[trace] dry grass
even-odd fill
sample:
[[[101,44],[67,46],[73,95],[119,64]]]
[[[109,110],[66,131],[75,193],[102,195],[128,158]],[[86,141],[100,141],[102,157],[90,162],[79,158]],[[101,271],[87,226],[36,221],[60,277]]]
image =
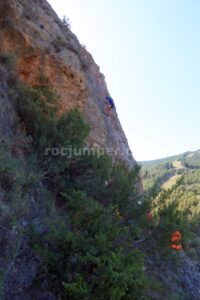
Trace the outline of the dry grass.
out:
[[[183,169],[186,167],[183,166],[181,161],[174,161],[172,164],[174,168],[179,169]]]
[[[182,175],[175,175],[173,176],[162,185],[162,189],[169,189],[174,185],[175,185],[177,181],[181,176]]]

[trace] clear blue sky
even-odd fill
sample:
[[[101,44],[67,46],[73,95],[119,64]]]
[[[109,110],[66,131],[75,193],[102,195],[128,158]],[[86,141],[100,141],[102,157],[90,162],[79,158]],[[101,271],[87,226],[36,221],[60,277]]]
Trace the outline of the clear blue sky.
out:
[[[110,93],[115,100],[119,117],[127,137],[134,156],[138,160],[146,160],[159,158],[200,148],[200,0],[48,0],[61,18],[64,14],[70,19],[72,30],[93,56],[105,76]]]

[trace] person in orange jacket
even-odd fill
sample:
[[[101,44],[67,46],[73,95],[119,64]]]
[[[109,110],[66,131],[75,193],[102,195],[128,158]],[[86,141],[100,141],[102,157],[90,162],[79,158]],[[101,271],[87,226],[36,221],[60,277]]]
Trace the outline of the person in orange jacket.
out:
[[[171,239],[172,245],[171,243],[171,248],[178,251],[178,250],[182,250],[181,240],[182,236],[180,232],[178,230],[174,232],[173,233],[171,237]]]
[[[152,221],[153,219],[153,214],[151,210],[148,210],[146,216],[148,221]]]

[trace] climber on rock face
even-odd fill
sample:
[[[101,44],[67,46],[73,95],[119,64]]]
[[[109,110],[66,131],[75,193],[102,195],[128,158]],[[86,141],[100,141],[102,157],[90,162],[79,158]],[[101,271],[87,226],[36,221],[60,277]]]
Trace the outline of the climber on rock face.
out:
[[[111,109],[113,109],[115,107],[113,99],[110,97],[106,96],[105,99],[104,104],[105,102],[105,112],[107,116],[110,116]]]

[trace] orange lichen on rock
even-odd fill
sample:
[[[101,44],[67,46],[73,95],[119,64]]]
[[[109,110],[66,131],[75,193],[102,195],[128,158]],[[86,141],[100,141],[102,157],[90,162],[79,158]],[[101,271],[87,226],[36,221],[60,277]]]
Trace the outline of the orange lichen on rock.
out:
[[[104,100],[105,96],[109,95],[104,76],[100,72],[99,68],[85,48],[81,45],[76,37],[62,22],[53,11],[47,1],[43,0],[39,4],[32,0],[29,1],[25,0],[0,0],[0,26],[1,30],[0,41],[0,54],[6,53],[15,55],[17,63],[16,68],[19,73],[21,81],[30,86],[39,88],[40,84],[39,78],[42,76],[46,77],[57,93],[59,98],[58,104],[59,116],[73,108],[79,108],[84,114],[85,119],[89,123],[91,130],[88,139],[88,144],[92,146],[94,145],[103,149],[116,160],[125,160],[131,167],[135,165],[135,161],[132,156],[127,140],[120,123],[115,109],[109,119],[104,112]]]

